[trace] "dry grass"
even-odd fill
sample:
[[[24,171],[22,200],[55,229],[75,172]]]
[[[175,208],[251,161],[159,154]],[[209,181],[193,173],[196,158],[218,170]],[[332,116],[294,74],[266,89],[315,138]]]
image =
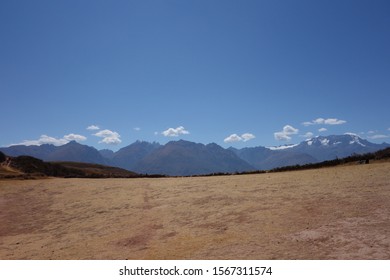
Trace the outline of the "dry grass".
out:
[[[1,164],[0,165],[0,180],[5,177],[8,176],[10,177],[15,176],[13,177],[21,176],[24,174],[20,171],[11,167]]]
[[[74,179],[8,180],[0,181],[0,259],[390,259],[390,162],[383,162],[366,165],[354,165],[303,171],[234,176],[187,178],[133,179]]]

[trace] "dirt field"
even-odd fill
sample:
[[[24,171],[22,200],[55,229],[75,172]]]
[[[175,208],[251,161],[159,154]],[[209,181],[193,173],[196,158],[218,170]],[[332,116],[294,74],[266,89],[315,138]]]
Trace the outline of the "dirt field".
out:
[[[0,259],[390,259],[390,162],[384,162],[365,165],[354,165],[303,171],[236,176],[154,179],[57,179],[0,181]]]

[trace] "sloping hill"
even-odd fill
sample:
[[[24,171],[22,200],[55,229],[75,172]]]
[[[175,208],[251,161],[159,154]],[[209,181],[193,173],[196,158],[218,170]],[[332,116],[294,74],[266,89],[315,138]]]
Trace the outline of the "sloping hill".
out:
[[[97,178],[130,178],[139,177],[138,174],[121,168],[115,167],[96,164],[85,163],[73,162],[55,162],[62,166],[73,170],[77,170],[83,173],[85,177],[92,178],[96,177]]]
[[[23,175],[23,172],[20,171],[10,166],[10,162],[9,157],[8,157],[3,153],[0,150],[0,178],[12,178],[17,177]]]
[[[29,156],[7,157],[6,156],[2,157],[1,151],[0,158],[4,160],[0,164],[0,178],[23,178],[50,177],[63,177],[86,178],[129,178],[138,177],[138,174],[119,168],[95,164],[72,162],[45,162],[39,159]]]
[[[11,168],[17,172],[18,177],[28,178],[39,177],[51,176],[56,177],[84,177],[83,172],[65,167],[58,164],[51,163],[45,162],[39,159],[29,156],[17,156],[19,157],[9,158],[8,160],[7,167]]]

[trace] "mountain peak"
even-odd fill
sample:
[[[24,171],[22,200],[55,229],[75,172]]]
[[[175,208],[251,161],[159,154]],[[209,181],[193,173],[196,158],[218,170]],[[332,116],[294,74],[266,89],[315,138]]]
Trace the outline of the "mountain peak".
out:
[[[65,146],[80,145],[83,145],[74,140],[72,140],[67,143],[62,146]]]
[[[210,143],[206,145],[206,147],[213,148],[223,148],[217,144],[213,142],[214,143]]]
[[[361,138],[357,135],[355,134],[347,133],[343,135],[316,136],[310,139],[308,139],[301,143],[304,143],[309,146],[333,146],[342,144],[343,145],[351,145],[355,144],[360,146],[365,147],[368,145],[375,145]]]
[[[176,141],[171,141],[166,144],[168,146],[178,146],[183,147],[200,146],[205,146],[204,144],[198,143],[193,142],[181,139]]]

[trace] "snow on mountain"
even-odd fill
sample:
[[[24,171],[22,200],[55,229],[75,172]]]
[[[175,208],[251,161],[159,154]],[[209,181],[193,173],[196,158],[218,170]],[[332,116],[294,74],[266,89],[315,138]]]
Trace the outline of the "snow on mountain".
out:
[[[353,154],[360,154],[374,152],[378,150],[383,149],[389,146],[389,144],[375,144],[361,138],[357,134],[346,133],[348,134],[340,135],[319,136],[303,141],[297,146],[292,149],[298,151],[302,153],[306,153],[312,156],[320,161],[327,160],[349,156]]]
[[[366,145],[360,142],[362,141],[360,141],[361,139],[358,135],[351,133],[345,133],[345,135],[349,135],[352,139],[349,142],[349,144],[355,144],[355,143],[364,147],[366,147]]]
[[[328,141],[330,140],[326,138],[321,140],[320,139],[321,144],[325,146],[328,146],[330,141]]]
[[[341,135],[319,136],[306,140],[300,144],[305,143],[309,146],[315,145],[316,146],[333,146],[341,144],[351,144],[349,145],[356,144],[366,148],[367,144],[367,141],[359,137],[358,135],[354,134],[348,134]],[[296,145],[289,145],[292,147],[298,146]],[[376,144],[370,143],[371,144],[375,145]]]

